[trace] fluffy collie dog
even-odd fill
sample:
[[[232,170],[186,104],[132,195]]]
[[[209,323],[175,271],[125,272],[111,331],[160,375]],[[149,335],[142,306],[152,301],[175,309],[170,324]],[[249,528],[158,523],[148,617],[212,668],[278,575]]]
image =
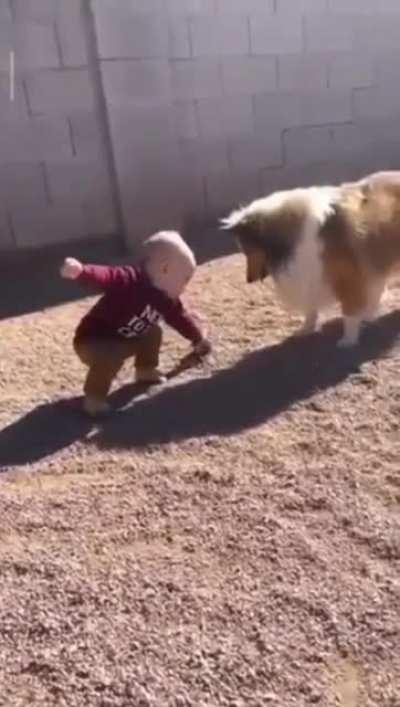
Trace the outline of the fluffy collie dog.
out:
[[[299,333],[312,333],[317,327],[319,312],[339,301],[343,316],[343,336],[339,342],[340,346],[353,346],[358,342],[361,325],[376,316],[381,298],[388,280],[400,266],[400,171],[373,173],[359,181],[338,186],[301,188],[273,193],[231,213],[222,223],[221,228],[234,232],[247,261],[247,282],[256,282],[271,274],[284,305],[289,309],[304,314],[304,323]]]

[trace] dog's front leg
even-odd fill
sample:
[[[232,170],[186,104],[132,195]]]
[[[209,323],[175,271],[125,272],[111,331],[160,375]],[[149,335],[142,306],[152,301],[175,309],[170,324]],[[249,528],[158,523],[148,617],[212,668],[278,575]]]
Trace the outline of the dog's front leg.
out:
[[[313,333],[316,331],[318,323],[318,311],[312,310],[306,314],[303,324],[299,328],[296,333],[296,336],[305,336]]]

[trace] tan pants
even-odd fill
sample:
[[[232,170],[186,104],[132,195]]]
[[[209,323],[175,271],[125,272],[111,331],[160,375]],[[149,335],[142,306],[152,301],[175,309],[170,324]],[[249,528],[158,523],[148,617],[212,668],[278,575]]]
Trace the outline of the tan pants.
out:
[[[74,349],[80,360],[89,368],[84,386],[85,395],[98,400],[105,400],[110,389],[112,382],[124,363],[129,358],[135,358],[135,368],[140,369],[150,369],[157,368],[159,361],[159,355],[162,338],[162,329],[157,325],[153,325],[146,333],[141,336],[130,339],[104,339],[93,337],[79,337],[74,340]]]

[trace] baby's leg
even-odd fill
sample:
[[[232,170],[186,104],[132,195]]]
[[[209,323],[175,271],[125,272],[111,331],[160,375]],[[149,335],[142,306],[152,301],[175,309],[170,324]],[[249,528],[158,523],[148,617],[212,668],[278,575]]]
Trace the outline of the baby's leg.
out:
[[[74,346],[76,352],[81,361],[88,366],[88,371],[84,385],[84,391],[85,395],[84,408],[87,413],[94,416],[108,411],[108,404],[106,400],[108,394],[113,380],[122,366],[126,357],[123,348],[117,341],[89,338],[75,341]]]
[[[161,383],[165,381],[165,377],[158,370],[160,350],[162,341],[162,330],[160,326],[155,324],[144,334],[136,339],[135,346],[135,357],[136,379],[138,382],[153,383]]]

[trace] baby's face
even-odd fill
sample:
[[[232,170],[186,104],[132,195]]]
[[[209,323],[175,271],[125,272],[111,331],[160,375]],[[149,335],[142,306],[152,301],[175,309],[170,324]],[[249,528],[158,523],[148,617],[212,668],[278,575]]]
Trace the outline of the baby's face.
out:
[[[156,271],[153,270],[153,281],[156,286],[164,291],[173,299],[178,299],[182,294],[193,276],[194,268],[188,264],[180,262],[180,259],[166,258],[157,264]]]

